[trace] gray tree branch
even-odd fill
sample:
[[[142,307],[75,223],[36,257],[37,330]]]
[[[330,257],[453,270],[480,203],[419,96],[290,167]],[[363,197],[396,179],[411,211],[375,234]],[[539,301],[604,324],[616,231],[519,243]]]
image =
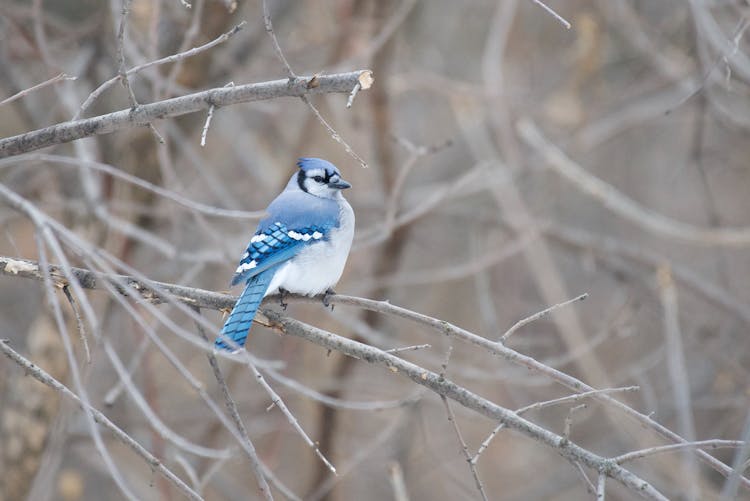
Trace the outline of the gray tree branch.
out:
[[[478,395],[438,374],[374,347],[354,341],[292,319],[265,307],[261,312],[271,327],[372,364],[384,366],[441,395],[446,397],[495,421],[503,422],[507,427],[546,445],[573,462],[579,462],[618,481],[630,489],[649,499],[666,499],[663,495],[646,481],[607,458],[598,455],[520,416],[516,413]],[[164,300],[157,291],[130,277],[110,275],[74,267],[71,274],[79,280],[82,288],[89,289],[101,288],[103,282],[114,285],[120,293],[128,295],[138,294],[153,302],[160,302]],[[175,298],[195,306],[216,309],[231,307],[235,300],[234,296],[170,284],[160,283],[155,285]],[[45,274],[38,262],[0,256],[0,273],[42,280]],[[66,285],[65,276],[58,267],[49,265],[48,276],[59,285]],[[351,299],[357,302],[367,301],[360,298],[349,298],[345,296],[341,299]],[[120,283],[126,283],[128,289]]]
[[[0,158],[21,154],[57,144],[64,143],[95,135],[107,134],[121,129],[147,125],[157,120],[179,116],[210,108],[284,97],[301,97],[314,94],[335,93],[350,93],[357,84],[363,89],[369,88],[372,82],[372,76],[370,70],[359,70],[351,72],[310,77],[301,77],[212,89],[152,103],[139,105],[132,108],[94,117],[61,123],[15,136],[0,139]]]
[[[387,302],[336,294],[330,298],[332,303],[344,304],[402,318],[428,326],[441,333],[481,348],[510,362],[546,376],[560,384],[578,393],[595,392],[595,389],[578,379],[503,345],[477,335],[444,321],[402,308]],[[175,299],[190,305],[217,310],[232,307],[237,299],[232,295],[153,281],[153,288],[130,276],[106,274],[84,269],[71,267],[70,274],[76,278],[84,289],[102,289],[102,281],[124,295],[138,294],[153,303],[160,303],[168,300],[160,296],[164,291]],[[611,406],[670,441],[685,444],[688,440],[654,420],[605,393],[595,393],[592,398]],[[0,274],[14,275],[43,281],[44,275],[36,261],[0,256]],[[705,451],[698,449],[694,452],[702,460],[726,477],[732,474],[733,469]],[[50,277],[61,287],[67,285],[67,280],[62,270],[58,266],[50,265]],[[318,299],[291,295],[290,300],[314,301]],[[741,475],[738,480],[746,488],[750,488],[750,480]],[[120,284],[127,284],[128,290]]]

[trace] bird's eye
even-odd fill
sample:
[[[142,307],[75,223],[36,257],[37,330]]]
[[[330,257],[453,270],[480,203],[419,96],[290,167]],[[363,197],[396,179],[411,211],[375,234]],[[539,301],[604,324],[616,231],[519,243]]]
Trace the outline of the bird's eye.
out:
[[[325,180],[324,179],[322,176],[314,176],[313,178],[315,182],[321,183]]]

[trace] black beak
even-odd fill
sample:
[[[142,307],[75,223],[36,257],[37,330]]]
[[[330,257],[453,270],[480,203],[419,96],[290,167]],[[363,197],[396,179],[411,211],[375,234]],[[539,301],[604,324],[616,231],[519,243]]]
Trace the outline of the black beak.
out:
[[[342,179],[340,179],[336,182],[332,182],[328,183],[328,187],[343,190],[343,189],[347,189],[351,187],[351,184],[347,182]]]

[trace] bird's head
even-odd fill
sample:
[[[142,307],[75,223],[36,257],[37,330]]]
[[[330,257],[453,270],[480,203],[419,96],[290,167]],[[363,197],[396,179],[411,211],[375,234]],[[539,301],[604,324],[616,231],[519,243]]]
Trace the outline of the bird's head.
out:
[[[339,171],[333,164],[325,160],[317,158],[300,158],[296,164],[300,169],[296,177],[296,182],[300,189],[309,194],[322,198],[326,198],[333,199],[341,196],[340,191],[351,187],[349,183],[342,179]]]

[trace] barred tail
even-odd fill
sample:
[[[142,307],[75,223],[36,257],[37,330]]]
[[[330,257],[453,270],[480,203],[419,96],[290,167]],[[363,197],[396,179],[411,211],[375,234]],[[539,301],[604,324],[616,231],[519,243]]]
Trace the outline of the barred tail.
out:
[[[259,274],[249,280],[223,327],[219,336],[214,343],[216,348],[233,351],[244,346],[250,328],[254,317],[275,272],[275,267]],[[238,347],[233,346],[226,340],[231,339]]]

